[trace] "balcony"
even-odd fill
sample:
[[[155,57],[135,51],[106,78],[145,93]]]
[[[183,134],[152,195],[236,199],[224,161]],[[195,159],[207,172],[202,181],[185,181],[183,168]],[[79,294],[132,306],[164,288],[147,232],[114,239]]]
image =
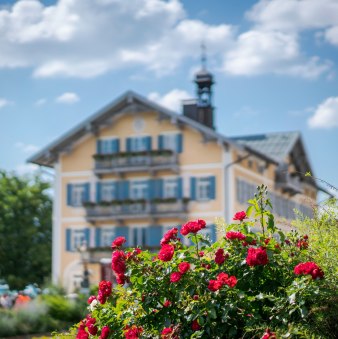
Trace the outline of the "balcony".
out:
[[[286,170],[288,169],[278,169],[276,172],[276,188],[280,188],[283,192],[288,193],[292,195],[298,194],[302,194],[303,190],[300,179],[298,176],[293,175]]]
[[[178,154],[170,150],[152,150],[154,151],[131,152],[121,152],[114,154],[98,154],[94,155],[95,165],[94,171],[96,175],[111,173],[119,174],[129,172],[152,171],[167,170],[171,170],[177,173],[179,169],[178,162]]]
[[[153,201],[137,200],[127,200],[96,203],[85,203],[84,205],[86,212],[86,217],[87,221],[91,222],[112,220],[112,219],[121,221],[126,220],[157,218],[179,218],[185,219],[187,214],[188,199],[182,198],[184,199],[157,199]]]

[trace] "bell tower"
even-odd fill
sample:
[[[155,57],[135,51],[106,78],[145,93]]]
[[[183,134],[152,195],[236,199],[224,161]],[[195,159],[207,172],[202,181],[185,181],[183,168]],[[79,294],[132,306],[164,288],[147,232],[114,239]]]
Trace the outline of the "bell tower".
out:
[[[213,114],[214,108],[212,105],[212,87],[214,83],[213,76],[210,72],[207,71],[206,64],[206,51],[205,46],[206,45],[202,44],[201,63],[202,67],[195,75],[194,81],[196,85],[196,89],[197,99],[193,101],[185,102],[183,106],[183,114],[188,117],[210,128],[215,129],[214,125],[214,121]]]

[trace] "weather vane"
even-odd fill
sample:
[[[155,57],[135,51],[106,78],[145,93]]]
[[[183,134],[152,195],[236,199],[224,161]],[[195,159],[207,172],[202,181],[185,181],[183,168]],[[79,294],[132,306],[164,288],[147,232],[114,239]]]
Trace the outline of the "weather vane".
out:
[[[206,54],[206,46],[204,42],[202,40],[201,47],[201,59],[202,69],[206,70],[207,57]]]

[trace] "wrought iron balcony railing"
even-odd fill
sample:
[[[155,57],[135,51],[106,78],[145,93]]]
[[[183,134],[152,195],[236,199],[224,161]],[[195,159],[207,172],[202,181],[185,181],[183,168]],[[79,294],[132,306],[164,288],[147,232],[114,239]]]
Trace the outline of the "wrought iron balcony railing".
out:
[[[86,219],[91,222],[115,219],[120,220],[141,219],[165,217],[185,218],[188,210],[187,207],[188,203],[187,199],[162,199],[164,200],[150,201],[141,200],[119,201],[95,203],[85,203],[84,206],[86,210]]]
[[[115,173],[132,172],[145,171],[172,170],[178,173],[178,154],[170,150],[161,150],[157,151],[131,152],[121,152],[114,154],[98,154],[94,155],[95,163],[94,171],[96,174]]]

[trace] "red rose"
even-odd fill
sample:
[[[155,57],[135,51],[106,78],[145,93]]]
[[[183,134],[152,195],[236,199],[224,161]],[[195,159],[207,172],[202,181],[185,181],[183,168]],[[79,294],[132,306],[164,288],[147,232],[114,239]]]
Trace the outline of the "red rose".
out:
[[[226,258],[224,254],[224,250],[222,249],[218,249],[215,254],[215,262],[219,265],[220,265],[224,262]]]
[[[89,297],[87,301],[88,304],[92,304],[90,303],[94,300],[96,300],[96,296],[93,296],[93,295]]]
[[[226,282],[229,276],[227,276],[229,275],[223,272],[222,271],[219,275],[218,273],[217,280],[219,281],[223,284],[226,284]]]
[[[265,333],[263,335],[261,339],[275,339],[277,338],[275,333],[270,331],[270,329],[267,329]]]
[[[171,245],[165,244],[164,244],[159,252],[158,257],[161,260],[166,262],[171,260],[174,254],[175,247]]]
[[[203,257],[204,255],[204,251],[200,251],[199,253],[199,257]]]
[[[98,327],[94,325],[90,324],[86,327],[88,328],[88,332],[92,335],[96,335],[98,331]]]
[[[269,243],[271,239],[272,238],[266,238],[264,241],[264,242],[266,245],[269,244]]]
[[[116,277],[116,282],[120,285],[124,285],[126,281],[126,276],[123,274],[117,274]]]
[[[166,300],[163,305],[165,307],[169,307],[171,305],[171,301],[167,300]]]
[[[193,320],[192,325],[191,327],[193,331],[199,331],[197,330],[201,329],[201,327],[198,322],[197,320]]]
[[[114,251],[112,255],[112,270],[117,274],[124,274],[126,270],[126,266],[125,259],[126,259],[125,255],[123,251]]]
[[[193,300],[198,300],[199,298],[199,296],[198,295],[194,295],[193,298]]]
[[[130,328],[128,326],[126,327],[127,331],[125,333],[125,338],[128,339],[136,339],[140,338],[137,336],[143,332],[143,328],[142,327],[138,327],[134,325]]]
[[[171,337],[172,332],[173,334],[173,329],[171,328],[164,328],[161,333],[162,339],[170,339]]]
[[[120,247],[126,242],[126,238],[121,236],[120,236],[116,238],[112,243],[111,247],[113,250],[118,247]]]
[[[246,238],[246,236],[240,232],[238,232],[230,231],[226,233],[226,238],[230,240],[238,239],[239,240],[245,240]]]
[[[185,236],[190,233],[194,233],[195,234],[202,229],[206,227],[206,224],[204,220],[198,219],[200,220],[194,221],[190,221],[182,226],[181,230],[181,234]]]
[[[178,266],[180,273],[184,274],[185,273],[190,269],[190,264],[187,262],[183,262],[178,265]]]
[[[226,284],[231,288],[233,288],[237,283],[237,278],[235,276],[231,276],[226,280]]]
[[[245,211],[241,211],[239,212],[238,212],[234,215],[233,220],[237,220],[242,221],[247,218],[246,212]]]
[[[163,237],[160,242],[160,245],[163,246],[164,244],[168,244],[170,241],[175,240],[180,240],[177,237],[178,233],[178,229],[176,228],[174,228],[170,230],[166,232],[166,233]]]
[[[218,280],[210,280],[209,283],[208,288],[209,290],[214,292],[218,290],[222,287],[222,282]]]
[[[112,289],[112,283],[109,281],[101,281],[99,284],[99,293],[101,290],[101,293],[107,297],[109,297],[111,295]]]
[[[87,339],[89,338],[89,334],[86,332],[84,323],[82,322],[79,327],[77,334],[76,339]]]
[[[246,262],[249,266],[266,265],[268,262],[268,258],[267,253],[265,249],[261,247],[256,249],[251,247],[248,250],[246,261]]]
[[[179,281],[181,278],[182,277],[182,273],[178,272],[173,272],[170,276],[170,282],[174,283]]]
[[[109,335],[110,331],[110,330],[108,326],[104,326],[101,331],[100,339],[107,339]]]
[[[324,273],[321,269],[316,263],[312,262],[304,262],[306,263],[301,263],[296,266],[295,265],[294,272],[297,275],[307,275],[307,274],[312,276],[312,279],[316,279],[318,278],[320,279],[324,277]]]

